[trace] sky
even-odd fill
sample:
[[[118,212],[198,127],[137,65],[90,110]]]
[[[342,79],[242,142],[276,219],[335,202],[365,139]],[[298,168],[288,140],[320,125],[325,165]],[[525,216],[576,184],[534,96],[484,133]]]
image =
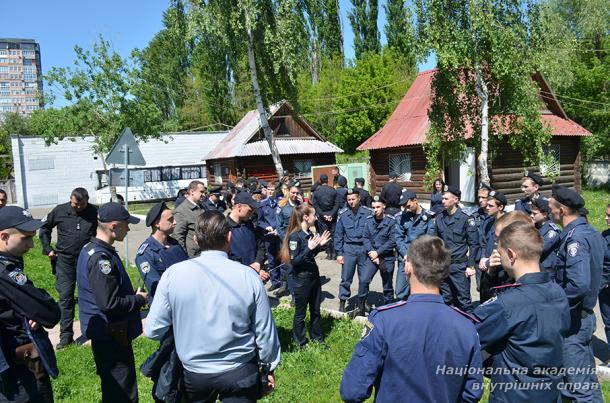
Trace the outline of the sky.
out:
[[[43,74],[48,72],[53,67],[71,66],[75,58],[74,46],[78,45],[84,48],[90,48],[97,40],[100,33],[105,39],[110,41],[115,51],[126,59],[134,48],[144,48],[162,27],[162,14],[169,4],[169,0],[106,0],[102,1],[74,0],[22,0],[2,2],[2,23],[0,27],[0,37],[35,39],[40,45]],[[340,0],[341,19],[344,39],[344,47],[347,59],[353,58],[353,33],[347,17],[347,12],[351,6],[350,0]],[[384,44],[386,39],[383,30],[385,15],[382,5],[385,0],[380,0],[378,25]],[[420,71],[434,67],[437,61],[433,58],[418,66]]]

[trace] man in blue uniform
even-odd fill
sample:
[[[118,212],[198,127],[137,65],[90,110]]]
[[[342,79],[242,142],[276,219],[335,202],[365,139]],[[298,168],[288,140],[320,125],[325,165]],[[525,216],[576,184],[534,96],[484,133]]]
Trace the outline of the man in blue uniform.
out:
[[[566,374],[564,380],[569,386],[562,391],[563,397],[577,401],[602,401],[600,388],[595,371],[595,363],[592,351],[592,336],[596,326],[596,321],[593,309],[596,303],[600,285],[604,258],[605,242],[600,233],[590,226],[582,215],[585,203],[581,196],[574,190],[554,184],[549,204],[554,220],[563,227],[559,245],[557,249],[555,263],[556,276],[555,281],[564,289],[570,305],[571,323],[570,331],[564,341],[563,359],[565,367],[579,369]]]
[[[409,248],[405,270],[408,277],[412,293],[408,300],[385,306],[371,312],[365,325],[364,332],[344,372],[340,388],[341,398],[347,402],[361,402],[369,398],[374,386],[376,402],[477,402],[483,394],[483,381],[479,340],[474,325],[468,315],[447,307],[439,293],[440,283],[447,277],[451,260],[449,252],[439,238],[425,235],[412,242]]]
[[[376,194],[373,198],[372,205],[373,215],[368,216],[365,222],[363,241],[364,250],[368,257],[362,271],[362,276],[359,276],[359,288],[358,293],[359,303],[358,308],[361,315],[370,309],[367,302],[370,284],[376,272],[379,270],[382,280],[384,300],[384,305],[392,302],[394,294],[392,283],[392,279],[395,257],[394,253],[395,243],[395,218],[385,214],[385,200]]]
[[[480,258],[478,268],[482,271],[480,282],[480,301],[484,302],[493,297],[495,293],[494,288],[509,282],[509,278],[501,267],[495,267],[490,264],[490,258],[496,246],[496,224],[500,218],[504,216],[504,209],[508,202],[504,194],[498,191],[493,190],[489,192],[486,208],[488,216],[484,223],[484,232],[482,237],[480,237]]]
[[[540,272],[539,262],[544,243],[537,230],[528,222],[513,222],[504,227],[500,232],[497,248],[502,267],[516,283],[499,288],[497,295],[475,309],[473,314],[480,322],[476,324],[482,348],[492,355],[490,397],[489,402],[560,402],[559,384],[561,380],[560,371],[562,364],[563,337],[570,325],[570,317],[567,298],[561,287],[554,283],[548,273]]]
[[[555,275],[554,271],[555,253],[560,240],[561,229],[551,220],[548,200],[543,198],[538,198],[531,203],[530,210],[530,215],[536,227],[539,231],[544,241],[544,247],[540,259],[540,263],[541,271],[550,273],[552,279],[554,279]]]
[[[394,216],[400,212],[400,200],[402,192],[402,188],[397,181],[399,176],[395,173],[390,173],[389,182],[383,185],[380,195],[385,199],[387,203],[386,210],[387,214]]]
[[[17,206],[8,206],[0,209],[0,372],[0,402],[53,402],[53,392],[49,376],[56,378],[58,373],[55,355],[47,333],[43,327],[52,328],[60,321],[60,310],[58,304],[43,290],[35,287],[25,274],[23,257],[33,246],[33,239],[38,229],[44,224],[39,220],[33,219],[29,212]]]
[[[481,182],[477,191],[478,205],[479,207],[473,210],[470,215],[475,220],[478,230],[479,239],[482,240],[486,231],[486,226],[487,212],[486,208],[488,195],[495,188],[485,183]],[[480,292],[481,274],[482,273],[479,267],[480,255],[483,249],[480,249],[477,257],[476,266],[476,277],[477,291]]]
[[[461,192],[456,186],[445,186],[443,196],[443,205],[446,209],[436,217],[436,228],[438,235],[445,243],[451,252],[452,262],[449,277],[441,286],[441,291],[446,303],[457,307],[467,312],[472,312],[472,305],[470,291],[470,278],[476,274],[475,264],[479,251],[478,229],[474,219],[466,214],[459,206]]]
[[[521,189],[525,196],[519,199],[515,203],[515,210],[519,211],[523,211],[530,215],[531,212],[531,205],[533,201],[539,198],[547,199],[546,197],[540,194],[540,187],[544,186],[544,181],[542,177],[532,171],[528,170],[522,180],[522,184]]]
[[[275,189],[275,185],[269,185],[266,181],[261,181],[261,197],[260,206],[257,211],[257,229],[262,235],[267,258],[268,270],[270,274],[271,284],[269,291],[273,291],[279,289],[286,274],[285,266],[281,265],[281,262],[278,256],[281,244],[281,240],[278,235],[277,206],[277,202],[272,192],[269,192],[269,188]]]
[[[315,208],[318,219],[318,230],[321,234],[327,231],[334,235],[337,219],[338,206],[337,201],[337,194],[336,190],[328,185],[328,176],[325,174],[320,174],[320,184],[312,195],[312,204]],[[336,257],[336,253],[333,242],[328,242],[326,250],[326,258],[333,261]]]
[[[129,215],[128,211],[118,203],[110,202],[100,207],[98,211],[98,223],[96,237],[82,249],[77,264],[78,301],[82,334],[91,339],[93,355],[102,388],[102,401],[110,403],[130,401],[134,402],[138,401],[138,394],[132,341],[143,331],[140,316],[140,308],[146,303],[147,293],[142,290],[135,292],[129,277],[118,254],[112,245],[116,241],[122,241],[129,230],[129,225],[138,223],[139,219]]]
[[[409,294],[409,287],[404,270],[404,263],[408,249],[412,241],[425,234],[436,235],[436,229],[434,221],[435,214],[423,208],[418,202],[416,193],[410,190],[406,190],[401,193],[400,203],[403,207],[403,211],[395,216],[395,236],[398,265],[396,276],[396,286],[395,288],[396,298],[406,300]]]
[[[357,190],[352,189],[348,189],[347,200],[348,206],[341,210],[338,215],[337,224],[333,238],[337,255],[337,263],[342,265],[339,293],[340,304],[339,311],[345,313],[345,305],[351,294],[351,284],[357,267],[359,280],[362,276],[362,271],[367,262],[368,257],[364,249],[363,236],[366,218],[370,215],[370,209],[360,205],[360,199]]]
[[[146,226],[152,228],[152,234],[141,245],[136,253],[135,262],[141,277],[151,299],[153,298],[158,283],[164,271],[174,264],[188,259],[188,256],[177,241],[170,236],[173,232],[176,225],[172,212],[163,201],[156,204],[151,208],[146,217]]]
[[[604,264],[600,288],[599,299],[600,309],[605,331],[607,343],[610,343],[610,228],[601,233],[606,243],[604,258]],[[606,208],[605,219],[607,226],[610,227],[610,205],[609,203]]]
[[[221,199],[222,186],[217,186],[210,189],[209,197],[205,200],[204,205],[204,209],[209,210],[215,210],[223,213],[227,210],[227,206],[224,200]]]

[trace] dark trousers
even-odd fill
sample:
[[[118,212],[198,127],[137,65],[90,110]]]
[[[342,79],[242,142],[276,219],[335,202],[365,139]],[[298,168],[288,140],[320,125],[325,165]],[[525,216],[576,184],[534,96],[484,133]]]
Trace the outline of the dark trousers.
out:
[[[375,274],[379,271],[382,281],[384,300],[386,304],[391,302],[394,296],[393,281],[392,277],[393,271],[394,261],[389,259],[382,261],[382,268],[375,264],[368,258],[362,270],[362,274],[359,278],[359,283],[358,296],[360,301],[365,301],[369,293],[370,284]]]
[[[138,395],[134,355],[131,341],[128,346],[123,346],[116,342],[111,340],[98,340],[92,339],[92,349],[97,372],[101,379],[102,393],[102,400],[104,403],[131,402],[138,402]]]
[[[470,313],[473,309],[470,292],[470,278],[465,276],[466,263],[452,263],[450,266],[450,273],[448,278],[441,283],[441,293],[446,304],[454,306],[463,311]]]
[[[333,237],[336,225],[336,218],[335,216],[331,222],[327,221],[322,217],[320,217],[317,222],[318,224],[318,232],[321,234],[328,230]],[[326,254],[330,256],[337,256],[334,247],[334,242],[327,242],[326,249]]]
[[[293,276],[293,286],[295,305],[295,312],[293,322],[293,336],[295,341],[302,346],[307,343],[305,336],[305,318],[308,305],[310,313],[310,323],[309,332],[311,340],[322,342],[323,340],[320,311],[321,299],[321,283],[319,274],[315,273],[306,272],[304,273],[299,273]]]
[[[204,402],[214,403],[218,399],[225,403],[256,402],[260,385],[260,380],[256,361],[251,361],[232,370],[216,374],[200,374],[184,370],[184,385],[188,401],[193,403]]]
[[[0,395],[0,402],[54,402],[52,388],[49,376],[47,375],[40,379],[36,379],[33,373],[24,365],[17,365],[13,364],[10,368],[1,374]]]
[[[281,245],[279,237],[269,235],[265,237],[264,241],[268,265],[268,269],[270,273],[271,284],[274,285],[279,284],[285,277],[285,270],[284,266],[277,268],[282,263],[278,257]]]
[[[599,294],[599,306],[601,314],[602,319],[604,324],[604,328],[607,342],[610,344],[610,286],[602,289]]]
[[[58,253],[56,267],[56,289],[59,295],[59,304],[61,317],[60,322],[60,341],[69,341],[73,339],[73,326],[75,311],[75,294],[77,257]]]
[[[396,298],[401,300],[406,301],[410,293],[410,288],[406,274],[404,270],[404,261],[401,257],[398,262],[396,274],[395,292]]]
[[[351,244],[345,244],[343,253],[344,263],[341,270],[341,281],[339,291],[339,296],[340,300],[346,300],[350,298],[351,292],[351,285],[357,268],[359,279],[362,275],[362,270],[364,266],[369,259],[363,249],[363,245]]]

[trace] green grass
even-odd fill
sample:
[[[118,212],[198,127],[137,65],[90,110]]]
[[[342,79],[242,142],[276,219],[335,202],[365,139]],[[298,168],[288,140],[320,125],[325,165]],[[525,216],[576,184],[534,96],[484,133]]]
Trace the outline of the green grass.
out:
[[[585,189],[581,194],[585,201],[585,206],[589,211],[588,219],[592,226],[594,226],[599,232],[606,230],[608,227],[605,221],[605,213],[607,205],[610,203],[610,191],[602,189],[595,190]]]
[[[129,203],[128,208],[130,213],[133,214],[137,214],[146,215],[150,209],[157,202],[135,202],[133,203]],[[168,208],[173,209],[174,203],[173,201],[167,201],[165,202],[168,207]]]

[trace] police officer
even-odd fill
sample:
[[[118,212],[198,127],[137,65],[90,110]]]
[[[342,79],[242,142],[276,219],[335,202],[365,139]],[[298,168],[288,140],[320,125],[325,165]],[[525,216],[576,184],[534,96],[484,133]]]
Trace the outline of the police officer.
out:
[[[532,202],[530,209],[531,211],[530,216],[544,241],[544,247],[541,255],[540,262],[541,271],[550,273],[552,279],[555,277],[554,268],[555,252],[559,243],[561,230],[552,220],[550,216],[550,210],[548,200],[543,198],[538,198]]]
[[[470,214],[475,220],[478,230],[479,239],[482,240],[487,232],[489,223],[485,222],[488,217],[486,209],[488,196],[490,191],[495,190],[491,186],[481,181],[477,194],[478,202],[479,207]],[[481,272],[479,265],[482,251],[482,247],[477,258],[476,277],[477,291],[480,292]],[[441,203],[442,201],[442,195],[441,197]]]
[[[61,313],[60,330],[60,341],[56,347],[60,350],[73,342],[73,328],[75,301],[74,295],[76,284],[76,265],[78,256],[82,248],[96,232],[97,222],[97,208],[88,203],[89,197],[87,190],[83,188],[77,188],[72,191],[69,202],[56,206],[47,216],[42,227],[39,232],[43,253],[50,258],[56,277],[56,286],[59,296],[59,304]],[[57,243],[54,250],[51,245],[52,229],[57,226]]]
[[[398,175],[394,173],[390,173],[389,178],[389,182],[383,185],[380,195],[386,200],[387,204],[386,209],[386,213],[390,215],[394,215],[400,213],[400,199],[402,192],[402,187],[397,183]]]
[[[515,203],[515,210],[522,211],[526,212],[527,214],[531,213],[530,207],[532,202],[538,198],[548,199],[546,197],[540,194],[540,187],[544,186],[544,181],[542,177],[532,171],[528,170],[522,180],[522,184],[521,189],[525,196],[519,199]]]
[[[426,235],[419,238],[410,245],[405,268],[412,292],[408,300],[381,307],[370,314],[361,339],[356,346],[350,362],[344,371],[340,389],[341,397],[345,402],[361,402],[369,398],[374,386],[376,402],[477,402],[483,394],[480,347],[477,334],[471,319],[445,305],[439,293],[439,285],[449,273],[450,257],[449,252],[439,238]]]
[[[110,202],[100,207],[98,213],[98,225],[96,235],[82,250],[79,256],[77,266],[78,300],[82,334],[91,339],[93,355],[102,388],[102,402],[138,401],[138,394],[132,340],[142,333],[142,325],[140,317],[140,308],[146,303],[147,293],[142,290],[135,292],[129,277],[118,254],[112,245],[116,241],[123,241],[129,230],[129,225],[138,223],[139,219],[129,215],[128,211],[118,203]]]
[[[367,207],[371,207],[372,205],[372,198],[369,192],[364,187],[365,183],[365,179],[360,177],[354,180],[355,187],[359,190],[360,195],[362,204]]]
[[[451,252],[452,262],[449,277],[441,286],[442,293],[446,303],[453,305],[464,311],[470,312],[472,308],[470,292],[470,278],[476,274],[475,264],[479,251],[478,231],[475,220],[464,212],[459,206],[461,192],[457,187],[445,185],[443,196],[443,205],[445,209],[436,219],[436,231]]]
[[[482,272],[480,283],[480,301],[484,302],[491,298],[494,294],[493,288],[507,283],[509,279],[501,267],[495,267],[490,264],[490,258],[496,247],[496,223],[504,214],[504,209],[508,202],[504,194],[498,191],[493,190],[488,193],[488,199],[486,204],[487,218],[485,221],[484,233],[480,240],[480,259],[478,267]]]
[[[420,205],[417,199],[417,195],[412,190],[404,190],[401,195],[400,203],[403,207],[403,211],[395,216],[395,236],[398,265],[396,277],[396,298],[406,300],[409,294],[409,288],[404,269],[404,262],[407,255],[407,251],[412,241],[425,234],[436,235],[436,229],[434,221],[435,214],[427,210]]]
[[[351,294],[351,284],[357,267],[359,280],[363,275],[362,271],[367,263],[368,257],[364,249],[363,237],[366,218],[370,215],[371,211],[368,207],[361,206],[358,191],[353,189],[348,189],[347,200],[348,206],[341,210],[338,215],[337,224],[333,239],[337,253],[337,263],[342,265],[339,293],[340,304],[339,311],[345,313],[345,305]]]
[[[337,218],[338,209],[337,198],[337,194],[336,190],[328,185],[328,176],[325,174],[320,174],[320,184],[312,196],[312,203],[316,211],[318,218],[318,229],[321,234],[327,231],[334,235]],[[336,257],[336,253],[333,242],[327,243],[326,258],[333,261]]]
[[[135,262],[141,277],[151,299],[153,298],[158,283],[164,271],[174,264],[188,259],[188,256],[176,240],[170,236],[173,232],[176,224],[172,212],[163,201],[156,204],[151,208],[146,217],[146,226],[152,228],[152,233],[140,246],[136,254]]]
[[[271,282],[270,292],[279,289],[282,284],[282,280],[286,275],[286,271],[285,266],[280,264],[279,253],[281,245],[281,241],[278,235],[277,206],[277,202],[273,194],[275,187],[273,184],[269,184],[265,181],[261,181],[261,197],[260,206],[257,210],[257,229],[263,236],[264,243]]]
[[[610,204],[606,206],[605,219],[606,223],[609,228],[603,231],[602,235],[606,243],[604,258],[604,267],[600,287],[599,299],[600,309],[605,331],[607,343],[610,343],[610,267]]]
[[[564,379],[567,384],[573,386],[563,389],[562,394],[565,398],[577,401],[602,401],[600,387],[595,372],[595,363],[591,343],[596,321],[593,309],[596,303],[600,284],[604,256],[605,242],[601,234],[588,224],[585,218],[580,215],[585,203],[581,196],[574,190],[554,184],[549,204],[554,220],[563,227],[555,259],[556,281],[565,291],[570,305],[571,323],[570,331],[564,341],[563,358],[565,367],[579,369],[567,373]]]
[[[200,181],[190,181],[188,188],[188,192],[185,201],[178,206],[174,208],[174,218],[176,222],[176,227],[174,233],[175,238],[190,257],[194,257],[198,255],[199,251],[198,247],[194,241],[194,228],[198,217],[204,210],[201,204],[205,195],[205,185]]]
[[[359,276],[359,288],[358,293],[359,303],[358,307],[359,313],[364,316],[365,310],[369,311],[367,300],[370,284],[378,269],[382,280],[384,300],[384,305],[392,302],[394,294],[392,283],[392,279],[395,257],[394,253],[395,243],[395,218],[385,214],[385,200],[379,196],[375,194],[372,204],[373,214],[366,218],[363,239],[364,250],[368,257],[362,271],[362,276]]]
[[[335,186],[337,194],[337,206],[338,210],[340,210],[344,208],[347,200],[347,181],[343,176],[339,177]]]
[[[33,219],[29,212],[17,206],[8,206],[0,209],[0,330],[1,352],[0,371],[1,375],[0,402],[53,402],[53,393],[49,376],[56,378],[58,371],[53,347],[46,332],[42,327],[53,328],[60,320],[60,309],[56,302],[43,290],[35,287],[25,274],[23,257],[33,246],[33,239],[38,229],[44,224],[39,220]]]
[[[218,186],[211,189],[210,188],[210,192],[209,196],[205,202],[205,210],[215,210],[223,213],[227,210],[227,206],[224,200],[221,199],[222,186]]]
[[[560,392],[558,386],[562,378],[558,374],[562,364],[562,352],[563,336],[569,328],[570,318],[567,299],[561,287],[553,283],[549,274],[540,271],[539,262],[543,246],[542,238],[530,222],[513,222],[503,227],[499,233],[497,249],[502,266],[516,283],[500,288],[496,296],[475,309],[473,314],[480,322],[476,324],[482,348],[492,355],[491,374],[490,402],[560,402]]]
[[[284,240],[286,236],[286,232],[290,221],[290,217],[294,208],[302,204],[303,200],[300,189],[296,186],[291,186],[289,189],[289,193],[288,197],[283,199],[278,202],[277,213],[277,219],[278,225],[277,229],[280,239]],[[292,282],[292,268],[290,264],[285,264],[286,268],[285,272],[285,276],[279,289],[274,294],[275,297],[279,298],[293,293]]]
[[[331,174],[333,179],[332,183],[333,187],[341,186],[339,183],[341,177],[344,181],[345,185],[342,186],[347,186],[347,178],[340,174],[340,171],[338,167],[335,166],[331,168]]]
[[[256,271],[263,282],[269,281],[269,273],[264,270],[265,254],[265,248],[263,238],[261,233],[257,231],[251,219],[254,212],[261,205],[247,192],[243,191],[236,194],[234,198],[234,205],[231,211],[227,217],[227,221],[231,229],[232,239],[229,254],[229,258],[242,264],[250,267]]]

